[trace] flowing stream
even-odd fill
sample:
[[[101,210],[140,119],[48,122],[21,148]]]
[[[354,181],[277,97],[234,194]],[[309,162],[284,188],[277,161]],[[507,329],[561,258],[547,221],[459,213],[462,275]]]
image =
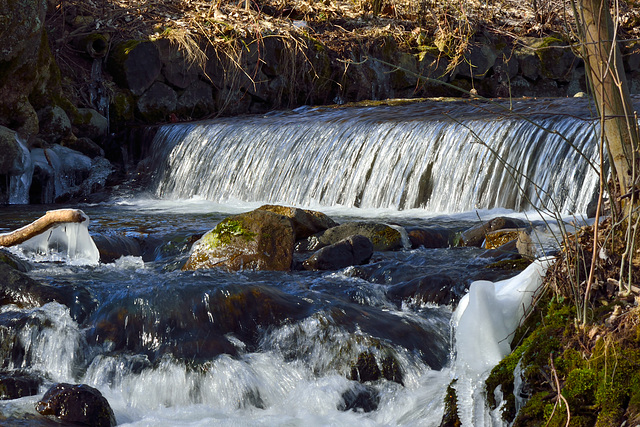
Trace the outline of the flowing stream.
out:
[[[548,240],[551,232],[533,206],[558,214],[581,216],[598,186],[598,148],[588,103],[583,100],[527,101],[514,105],[515,116],[496,106],[449,102],[343,109],[322,108],[166,126],[159,129],[144,165],[155,174],[147,192],[123,195],[107,203],[79,206],[91,219],[88,230],[68,228],[60,236],[12,249],[30,263],[29,276],[45,284],[56,297],[34,305],[31,290],[16,290],[26,304],[0,306],[2,371],[34,374],[43,379],[38,395],[0,402],[0,419],[36,425],[49,425],[35,414],[34,404],[53,382],[85,383],[99,389],[111,404],[120,426],[395,425],[438,426],[442,418],[447,385],[456,378],[461,401],[460,414],[466,426],[501,425],[498,414],[483,407],[482,378],[508,349],[503,337],[518,321],[545,268],[545,260],[518,274],[484,268],[492,261],[478,248],[408,249],[375,253],[370,264],[329,272],[181,271],[192,241],[228,215],[247,211],[267,202],[319,209],[339,222],[367,220],[455,233],[500,214],[527,220],[539,236]],[[44,206],[11,206],[0,211],[0,232],[15,229],[44,214]],[[448,303],[439,305],[402,294],[403,289],[422,280],[446,283]],[[374,360],[373,376],[364,379],[361,361]]]

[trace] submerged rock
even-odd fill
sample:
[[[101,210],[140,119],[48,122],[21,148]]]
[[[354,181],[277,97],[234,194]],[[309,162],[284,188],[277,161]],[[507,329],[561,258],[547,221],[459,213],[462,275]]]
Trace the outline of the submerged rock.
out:
[[[190,256],[182,270],[193,270],[205,268],[224,268],[234,271],[246,269],[286,271],[291,269],[293,258],[294,230],[290,219],[272,212],[263,210],[257,210],[227,218],[206,234],[193,245]]]
[[[412,300],[420,304],[425,303],[432,303],[440,305],[446,305],[457,302],[464,292],[464,287],[456,283],[453,279],[446,275],[430,275],[424,277],[411,280],[407,282],[396,285],[388,289],[387,294],[388,298],[399,303],[405,301]]]
[[[117,425],[114,413],[108,402],[97,389],[83,384],[75,385],[64,383],[58,383],[49,389],[45,394],[41,400],[36,403],[35,408],[39,413],[45,416],[50,417],[59,422],[93,426],[98,427],[109,427]]]
[[[380,402],[380,396],[378,391],[373,386],[358,384],[356,386],[344,392],[341,396],[342,400],[338,406],[338,410],[345,411],[352,410],[354,411],[369,412],[375,411],[378,407]]]
[[[335,270],[349,266],[366,264],[370,259],[373,253],[373,245],[369,239],[360,235],[354,235],[329,246],[322,248],[313,254],[310,258],[303,262],[303,267],[308,270]]]
[[[388,251],[398,249],[403,246],[402,239],[402,234],[396,229],[386,224],[369,222],[350,222],[329,229],[324,232],[309,237],[304,241],[299,242],[296,249],[300,251],[313,251],[336,243],[351,236],[357,235],[361,235],[367,238],[372,242],[374,251]]]
[[[304,239],[314,234],[325,231],[330,228],[338,226],[336,222],[326,215],[320,212],[292,207],[273,205],[264,205],[257,209],[273,212],[287,217],[291,219],[294,228],[296,240]]]

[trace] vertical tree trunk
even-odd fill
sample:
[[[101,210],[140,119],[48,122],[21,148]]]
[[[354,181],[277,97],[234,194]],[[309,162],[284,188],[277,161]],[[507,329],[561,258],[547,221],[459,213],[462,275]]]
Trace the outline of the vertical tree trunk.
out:
[[[638,165],[636,152],[639,141],[636,123],[623,66],[620,50],[616,42],[616,36],[609,8],[609,0],[576,0],[577,6],[574,10],[583,44],[584,57],[588,74],[599,112],[604,122],[604,134],[612,164],[612,171],[618,182],[620,194],[626,194],[632,187],[634,164]],[[640,172],[636,167],[636,174]]]

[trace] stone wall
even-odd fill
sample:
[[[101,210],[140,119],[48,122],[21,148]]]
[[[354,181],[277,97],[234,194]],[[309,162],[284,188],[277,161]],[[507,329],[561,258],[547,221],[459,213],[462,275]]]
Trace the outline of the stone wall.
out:
[[[177,46],[166,40],[120,43],[112,51],[106,66],[120,88],[111,103],[112,119],[123,121],[137,119],[149,123],[195,119],[217,115],[261,113],[275,109],[294,108],[303,105],[338,104],[368,100],[449,96],[469,96],[455,87],[487,97],[568,97],[587,91],[584,64],[564,41],[553,37],[512,40],[482,35],[473,38],[463,62],[449,70],[450,61],[433,47],[423,46],[412,53],[402,52],[391,36],[367,41],[366,45],[354,44],[339,53],[310,38],[295,40],[278,37],[264,37],[259,40],[243,40],[237,52],[206,51],[208,60],[200,64],[190,62]],[[640,93],[640,53],[626,55],[624,62],[632,93]]]

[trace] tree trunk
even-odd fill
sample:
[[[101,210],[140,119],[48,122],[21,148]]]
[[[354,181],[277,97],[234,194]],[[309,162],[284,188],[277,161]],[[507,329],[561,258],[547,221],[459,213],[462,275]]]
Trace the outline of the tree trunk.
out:
[[[56,225],[64,223],[80,223],[86,220],[87,216],[80,210],[74,209],[61,209],[59,210],[47,211],[45,215],[33,222],[21,228],[6,234],[0,234],[0,246],[8,247],[22,243],[35,236],[42,233]]]
[[[637,150],[639,141],[636,123],[623,66],[620,50],[616,41],[616,36],[607,0],[577,0],[577,7],[574,9],[583,44],[583,55],[596,103],[604,124],[603,130],[612,166],[612,171],[618,183],[621,196],[626,193],[633,187],[633,173],[639,174],[636,148]]]

